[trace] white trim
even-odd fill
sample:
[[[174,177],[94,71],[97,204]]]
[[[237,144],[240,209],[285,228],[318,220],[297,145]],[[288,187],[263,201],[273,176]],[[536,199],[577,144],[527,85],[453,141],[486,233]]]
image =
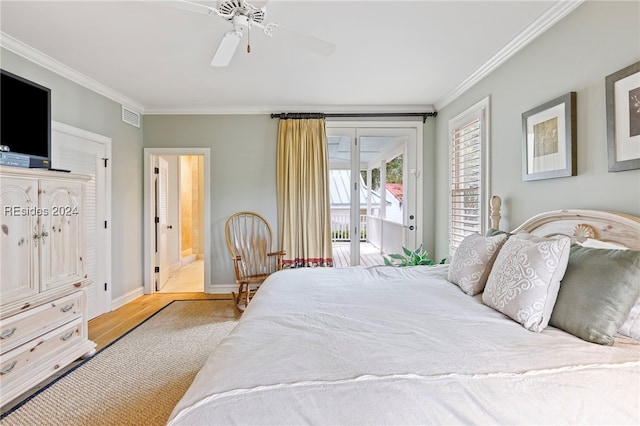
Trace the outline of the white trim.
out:
[[[432,106],[407,105],[409,106],[394,105],[381,107],[373,106],[276,106],[251,107],[237,106],[232,106],[221,108],[203,108],[197,107],[176,109],[148,108],[136,101],[90,78],[68,66],[42,53],[9,35],[0,31],[0,46],[70,80],[141,113],[153,115],[234,114],[242,115],[247,114],[267,114],[278,111],[333,112],[401,112],[431,112],[442,109],[488,75],[499,66],[583,3],[586,0],[560,0],[555,2],[533,22],[491,58],[455,88],[443,96]]]
[[[227,294],[238,291],[238,285],[236,284],[211,284],[209,287],[209,291],[206,293],[213,294]]]
[[[469,89],[487,76],[528,44],[550,28],[583,3],[586,0],[563,0],[556,2],[504,47],[455,88],[438,100],[435,104],[436,111],[442,109]]]
[[[111,311],[115,310],[123,306],[144,295],[143,287],[141,286],[133,290],[120,297],[113,300],[111,304]]]
[[[339,113],[382,113],[386,112],[405,113],[429,113],[435,111],[433,105],[400,105],[378,106],[356,105],[334,105],[314,106],[306,105],[300,106],[291,105],[287,106],[226,106],[222,108],[200,108],[162,109],[145,109],[144,115],[259,115],[284,112],[293,112],[302,111],[306,112]]]
[[[105,203],[104,220],[106,220],[108,225],[105,232],[105,246],[104,261],[106,264],[104,279],[108,283],[105,297],[109,303],[112,299],[112,291],[113,287],[112,274],[112,218],[111,214],[112,210],[112,167],[108,166],[105,172]],[[106,153],[106,158],[111,162],[112,156],[112,139],[109,137],[81,129],[59,122],[51,120],[52,133],[54,131],[98,143],[104,146]],[[95,260],[100,262],[100,259]]]
[[[211,165],[210,148],[144,148],[144,217],[143,221],[144,225],[144,294],[151,294],[156,292],[154,282],[154,255],[153,251],[154,243],[154,227],[155,223],[151,220],[152,202],[154,198],[153,187],[153,163],[154,157],[164,155],[204,155],[204,215],[205,219],[204,228],[204,293],[212,293],[213,286],[211,282],[212,255],[211,248],[211,224],[209,219],[211,215]]]
[[[416,241],[416,246],[423,243],[423,235],[424,199],[424,181],[423,177],[424,159],[424,137],[423,133],[424,125],[422,121],[409,120],[389,121],[346,121],[338,120],[334,121],[329,118],[325,121],[327,129],[332,128],[406,128],[416,129],[416,171],[415,175],[416,181],[416,192],[415,199],[416,207],[421,212],[416,215],[416,227],[418,232],[415,233]]]
[[[490,169],[491,142],[490,138],[491,134],[490,129],[491,125],[490,120],[490,96],[487,96],[455,116],[448,120],[448,135],[447,139],[449,148],[448,165],[448,186],[449,222],[448,227],[451,228],[451,195],[450,197],[452,183],[451,172],[451,164],[452,160],[451,149],[452,132],[465,121],[475,117],[479,117],[482,132],[481,141],[481,175],[480,180],[481,202],[481,215],[480,226],[481,230],[485,230],[489,223],[491,190]],[[451,246],[448,251],[451,255]]]
[[[139,113],[144,112],[144,106],[138,102],[102,84],[66,65],[52,58],[9,35],[0,31],[0,47],[4,48],[36,64],[91,90],[116,102],[127,106],[127,108]]]

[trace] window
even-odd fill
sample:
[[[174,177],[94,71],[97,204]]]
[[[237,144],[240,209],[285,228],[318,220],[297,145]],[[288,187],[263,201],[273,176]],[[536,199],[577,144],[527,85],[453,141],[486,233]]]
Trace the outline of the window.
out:
[[[482,234],[485,229],[488,218],[488,199],[489,195],[488,180],[488,156],[489,134],[488,130],[489,108],[489,98],[486,98],[449,121],[450,147],[450,187],[449,216],[449,240],[450,254],[453,254],[460,243],[466,236],[475,233]]]

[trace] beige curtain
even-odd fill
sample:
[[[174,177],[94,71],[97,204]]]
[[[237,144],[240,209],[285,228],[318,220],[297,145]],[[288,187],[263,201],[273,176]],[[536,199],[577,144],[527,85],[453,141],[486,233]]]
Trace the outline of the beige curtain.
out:
[[[331,232],[327,144],[324,119],[280,119],[278,131],[277,167],[278,220],[279,244],[286,254],[283,258],[283,268],[327,266],[333,266],[331,239]]]

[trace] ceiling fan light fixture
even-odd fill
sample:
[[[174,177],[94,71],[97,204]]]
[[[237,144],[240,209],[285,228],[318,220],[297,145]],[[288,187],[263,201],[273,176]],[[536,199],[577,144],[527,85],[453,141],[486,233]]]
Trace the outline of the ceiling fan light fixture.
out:
[[[247,33],[247,52],[251,52],[251,30],[256,27],[261,29],[266,36],[277,38],[293,45],[323,56],[333,55],[337,47],[332,43],[313,36],[282,27],[274,22],[263,24],[266,14],[266,5],[270,0],[218,0],[215,8],[190,0],[175,0],[186,9],[212,16],[217,16],[233,24],[233,31],[226,32],[211,62],[212,67],[225,67],[229,64],[245,32]]]

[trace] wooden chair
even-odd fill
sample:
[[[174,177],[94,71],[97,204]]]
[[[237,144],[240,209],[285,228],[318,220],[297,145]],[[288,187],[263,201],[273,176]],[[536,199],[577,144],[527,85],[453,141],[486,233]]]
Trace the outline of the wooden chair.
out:
[[[247,306],[251,298],[261,283],[272,273],[280,269],[282,257],[285,253],[281,251],[272,252],[272,231],[270,225],[264,217],[254,212],[243,211],[234,214],[229,217],[225,225],[225,232],[226,242],[231,255],[234,266],[236,281],[239,286],[238,293],[232,293],[237,307],[243,309]]]

